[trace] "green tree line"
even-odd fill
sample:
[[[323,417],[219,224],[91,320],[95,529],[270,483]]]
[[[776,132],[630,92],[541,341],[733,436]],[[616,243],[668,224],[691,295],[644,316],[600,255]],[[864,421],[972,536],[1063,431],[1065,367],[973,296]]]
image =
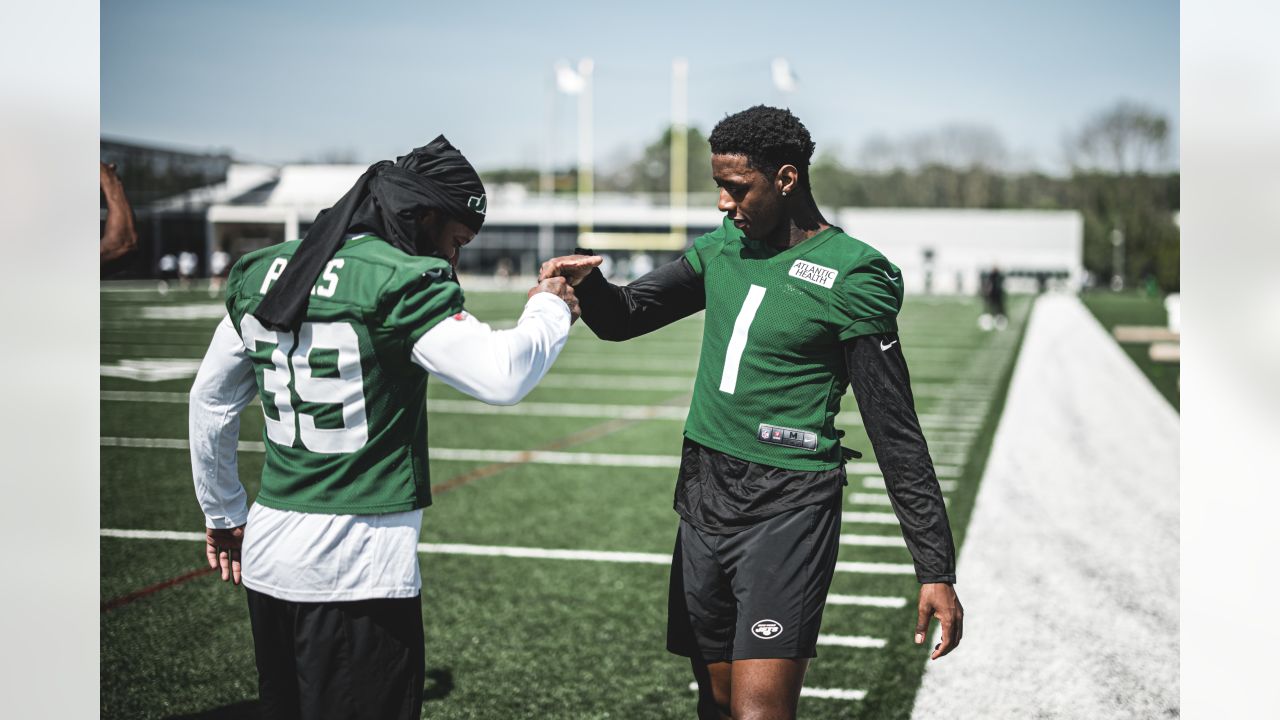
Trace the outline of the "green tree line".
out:
[[[1124,236],[1121,273],[1128,287],[1152,280],[1165,292],[1179,289],[1179,232],[1174,217],[1179,208],[1180,173],[1167,167],[1170,144],[1168,121],[1158,113],[1135,103],[1120,102],[1095,114],[1080,129],[1063,140],[1070,173],[1063,176],[1009,169],[1009,155],[997,133],[979,126],[954,125],[896,141],[874,136],[864,144],[855,164],[847,164],[834,152],[822,152],[809,169],[816,199],[825,207],[874,207],[1078,210],[1084,219],[1084,267],[1103,283],[1115,274],[1112,233],[1118,229]],[[595,187],[601,191],[662,193],[669,189],[671,129],[667,129],[634,157],[611,170],[598,173]],[[689,128],[689,192],[710,192],[716,189],[708,171],[710,152],[705,135],[699,128]],[[537,170],[502,170],[483,174],[488,182],[517,182],[535,191],[539,185]],[[577,176],[572,170],[555,173],[556,191],[573,192]]]

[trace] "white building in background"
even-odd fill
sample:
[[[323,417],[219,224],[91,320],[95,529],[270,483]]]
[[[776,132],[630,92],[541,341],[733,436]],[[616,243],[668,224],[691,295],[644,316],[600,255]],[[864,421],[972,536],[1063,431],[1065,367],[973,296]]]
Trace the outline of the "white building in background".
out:
[[[1008,291],[1034,291],[1039,284],[1078,289],[1083,279],[1083,220],[1077,211],[844,208],[823,213],[849,234],[873,245],[903,270],[908,293],[977,293],[981,274],[997,266],[1006,277]],[[204,194],[211,199],[206,216],[206,263],[214,252],[228,252],[233,259],[255,248],[301,236],[320,212],[341,197],[367,167],[360,165],[286,165],[276,169],[232,165],[224,191]],[[462,252],[461,271],[474,274],[492,274],[500,267],[525,275],[533,274],[546,256],[571,253],[578,244],[581,216],[578,199],[570,194],[547,199],[516,186],[491,188],[488,217],[479,240]],[[588,245],[609,256],[616,277],[629,277],[633,258],[643,266],[672,260],[694,237],[718,227],[723,216],[715,207],[715,194],[691,195],[687,212],[676,218],[666,194],[595,194],[590,209],[593,232]]]
[[[1035,291],[1042,280],[1051,286],[1079,289],[1084,278],[1083,259],[1083,219],[1078,211],[939,209],[845,208],[828,217],[848,233],[878,249],[902,270],[908,293],[949,293],[977,294],[980,275],[996,267],[1005,275],[1008,292]]]

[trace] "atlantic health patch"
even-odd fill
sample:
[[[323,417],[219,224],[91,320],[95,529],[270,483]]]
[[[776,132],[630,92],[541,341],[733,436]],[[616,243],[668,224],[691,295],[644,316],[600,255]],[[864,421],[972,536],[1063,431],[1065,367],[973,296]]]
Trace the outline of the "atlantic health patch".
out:
[[[838,272],[834,269],[826,267],[798,259],[791,267],[788,274],[793,277],[830,289],[834,285]]]

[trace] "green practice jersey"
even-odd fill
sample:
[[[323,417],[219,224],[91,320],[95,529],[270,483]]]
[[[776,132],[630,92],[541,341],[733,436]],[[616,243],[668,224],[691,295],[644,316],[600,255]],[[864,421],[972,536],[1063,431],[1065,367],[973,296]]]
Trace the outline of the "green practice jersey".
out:
[[[412,346],[432,327],[463,308],[463,295],[448,263],[440,258],[410,256],[374,236],[349,239],[326,266],[312,290],[305,319],[296,333],[269,331],[251,314],[298,248],[301,241],[286,242],[248,254],[236,264],[228,278],[226,308],[252,359],[264,413],[266,454],[258,503],[278,509],[335,514],[380,514],[420,508],[430,504],[425,398],[427,372],[411,361]]]
[[[697,378],[684,434],[700,444],[743,459],[791,470],[823,470],[839,467],[841,459],[834,421],[849,380],[841,342],[860,335],[897,332],[896,318],[904,294],[900,270],[874,249],[833,226],[783,252],[749,240],[727,219],[718,230],[698,238],[684,256],[704,282],[706,309],[704,333]]]

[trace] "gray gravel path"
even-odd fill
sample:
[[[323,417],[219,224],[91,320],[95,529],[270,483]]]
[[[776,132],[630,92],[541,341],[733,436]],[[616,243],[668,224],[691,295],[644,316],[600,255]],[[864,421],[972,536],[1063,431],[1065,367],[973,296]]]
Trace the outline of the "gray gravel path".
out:
[[[929,664],[913,711],[913,719],[1178,718],[1179,622],[1179,417],[1075,296],[1043,296],[1035,305],[959,561],[957,589],[966,612],[965,638],[954,654]]]

